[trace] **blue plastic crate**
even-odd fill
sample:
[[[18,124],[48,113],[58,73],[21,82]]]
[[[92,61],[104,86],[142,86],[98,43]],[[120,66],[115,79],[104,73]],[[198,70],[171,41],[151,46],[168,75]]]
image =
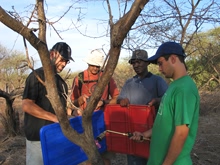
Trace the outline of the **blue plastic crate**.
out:
[[[42,148],[42,150],[44,165],[76,165],[88,159],[86,155],[82,149],[77,145],[68,140],[63,134],[60,126],[59,123],[55,123],[42,127],[40,131],[40,136]],[[93,113],[92,120],[94,139],[103,132],[105,131],[104,114],[102,110],[100,110]],[[73,128],[78,132],[81,133],[83,132],[82,123],[82,117],[76,117],[69,120],[72,127]],[[101,153],[107,150],[107,147],[105,138],[99,143],[101,146],[101,148],[99,148],[99,152]]]

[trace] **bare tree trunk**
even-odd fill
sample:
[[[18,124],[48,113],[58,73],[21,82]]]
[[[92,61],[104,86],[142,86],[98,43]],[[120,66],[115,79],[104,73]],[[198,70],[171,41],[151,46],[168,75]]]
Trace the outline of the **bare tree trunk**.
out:
[[[7,132],[8,136],[12,136],[12,137],[16,136],[16,125],[15,114],[14,110],[12,106],[14,100],[15,99],[11,100],[7,98],[6,99],[6,108],[5,112],[6,116],[7,128]]]
[[[13,107],[13,103],[16,97],[21,95],[22,92],[23,94],[23,89],[19,89],[19,90],[12,91],[10,94],[1,90],[0,91],[0,97],[1,97],[5,98],[6,102],[5,117],[3,120],[3,114],[2,117],[1,117],[4,123],[3,125],[5,126],[5,131],[8,135],[9,136],[16,136],[16,134],[20,131],[19,124],[20,124],[19,119],[19,114],[14,111]]]

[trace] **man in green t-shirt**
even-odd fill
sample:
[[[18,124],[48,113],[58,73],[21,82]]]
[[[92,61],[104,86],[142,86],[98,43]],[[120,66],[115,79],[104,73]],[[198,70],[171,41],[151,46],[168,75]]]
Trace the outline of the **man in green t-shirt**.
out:
[[[147,165],[192,165],[192,161],[190,155],[192,149],[195,142],[198,126],[199,111],[200,99],[197,87],[191,77],[187,75],[187,69],[184,60],[186,56],[183,49],[181,45],[175,42],[166,42],[161,45],[158,49],[155,55],[148,59],[151,63],[157,63],[159,67],[159,71],[164,74],[166,78],[171,78],[174,80],[170,83],[169,87],[163,96],[160,105],[154,124],[152,129],[142,133],[138,132],[134,132],[134,136],[130,139],[136,140],[140,140],[141,136],[147,137],[151,137],[150,149],[150,153],[149,160]]]

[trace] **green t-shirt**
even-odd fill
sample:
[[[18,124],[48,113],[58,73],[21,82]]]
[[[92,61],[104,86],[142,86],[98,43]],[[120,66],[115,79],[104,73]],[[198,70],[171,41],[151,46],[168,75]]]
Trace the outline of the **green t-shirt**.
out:
[[[150,156],[147,165],[161,165],[163,162],[167,154],[171,140],[175,130],[175,126],[187,124],[189,128],[189,133],[182,150],[180,154],[174,163],[174,165],[191,165],[192,161],[190,157],[190,153],[195,142],[197,132],[198,124],[199,112],[200,98],[197,87],[192,79],[188,76],[184,76],[172,82],[169,87],[165,94],[164,94],[162,99],[160,105],[153,127],[151,140],[150,147]]]

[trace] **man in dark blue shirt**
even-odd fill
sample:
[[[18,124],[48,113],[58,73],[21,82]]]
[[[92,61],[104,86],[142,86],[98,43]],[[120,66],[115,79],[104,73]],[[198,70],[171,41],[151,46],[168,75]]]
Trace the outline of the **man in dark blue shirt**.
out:
[[[136,73],[136,75],[126,81],[117,99],[117,103],[124,107],[130,105],[128,104],[145,105],[159,105],[160,100],[163,95],[168,87],[167,83],[166,83],[162,77],[155,75],[148,71],[148,64],[149,66],[148,57],[148,53],[144,50],[135,50],[132,54],[132,56],[129,62],[133,67],[133,68]],[[127,155],[127,157],[128,165],[146,165],[147,163],[147,159],[139,157],[132,155]]]

